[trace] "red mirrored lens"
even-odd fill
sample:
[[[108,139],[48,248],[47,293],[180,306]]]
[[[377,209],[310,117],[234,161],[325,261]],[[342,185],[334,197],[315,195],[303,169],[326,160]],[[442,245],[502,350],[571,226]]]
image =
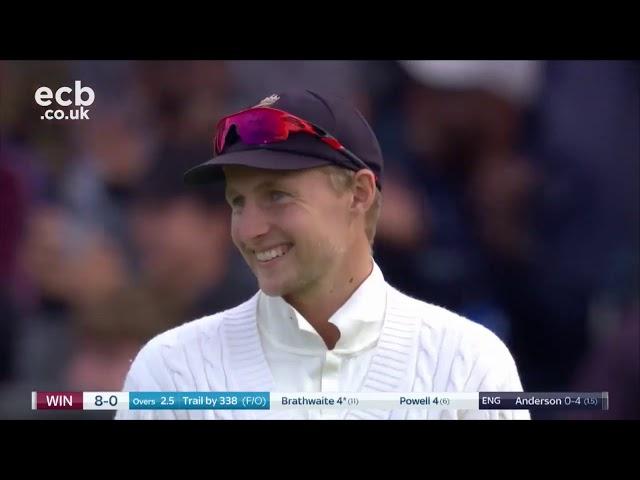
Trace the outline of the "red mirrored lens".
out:
[[[289,133],[300,129],[287,122],[288,114],[279,110],[266,108],[255,108],[238,113],[222,120],[218,126],[215,144],[216,153],[220,153],[224,148],[227,137],[231,128],[235,127],[236,132],[243,143],[250,145],[265,144],[286,141]]]

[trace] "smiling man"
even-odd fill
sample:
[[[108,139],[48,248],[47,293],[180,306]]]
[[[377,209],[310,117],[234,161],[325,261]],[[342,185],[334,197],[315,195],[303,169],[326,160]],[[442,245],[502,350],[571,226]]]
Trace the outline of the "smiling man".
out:
[[[226,199],[231,208],[231,237],[257,279],[260,291],[241,305],[182,325],[151,339],[134,360],[124,386],[125,391],[221,391],[334,392],[463,392],[523,390],[515,363],[506,346],[489,330],[442,308],[404,295],[386,282],[371,253],[382,196],[383,158],[377,139],[360,112],[346,102],[309,91],[271,95],[257,105],[222,119],[215,130],[214,158],[186,172],[186,183],[197,184],[226,181]],[[530,418],[527,411],[488,410],[480,411],[418,410],[388,411],[289,410],[285,411],[177,410],[119,412],[117,418],[368,418],[383,419]]]

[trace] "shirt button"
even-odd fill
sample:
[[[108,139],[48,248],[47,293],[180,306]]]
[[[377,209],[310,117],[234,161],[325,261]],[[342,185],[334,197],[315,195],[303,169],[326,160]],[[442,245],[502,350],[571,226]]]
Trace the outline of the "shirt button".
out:
[[[325,354],[325,362],[323,366],[322,377],[322,391],[327,392],[335,392],[339,391],[339,372],[341,364],[341,360],[337,355],[330,351]]]

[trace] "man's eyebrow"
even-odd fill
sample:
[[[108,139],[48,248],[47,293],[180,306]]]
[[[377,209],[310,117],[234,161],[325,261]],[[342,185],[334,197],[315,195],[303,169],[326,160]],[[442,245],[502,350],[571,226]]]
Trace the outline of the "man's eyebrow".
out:
[[[280,179],[270,179],[259,183],[259,184],[254,187],[254,191],[264,190],[272,188],[280,185],[281,184]]]
[[[252,192],[257,192],[263,190],[267,190],[273,188],[284,188],[285,185],[283,183],[286,179],[286,177],[282,178],[278,178],[268,179],[260,182],[252,188]],[[232,187],[228,185],[225,189],[225,196],[227,200],[229,200],[234,197],[242,194]]]

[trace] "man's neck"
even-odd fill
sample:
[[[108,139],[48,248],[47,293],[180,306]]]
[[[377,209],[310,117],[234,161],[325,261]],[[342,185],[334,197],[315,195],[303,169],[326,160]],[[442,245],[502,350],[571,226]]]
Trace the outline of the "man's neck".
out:
[[[323,339],[329,349],[333,349],[340,336],[339,330],[328,321],[337,310],[344,305],[347,301],[368,277],[373,269],[373,261],[370,255],[367,256],[342,268],[317,285],[311,290],[301,295],[283,297],[285,301],[295,308],[309,323]]]

